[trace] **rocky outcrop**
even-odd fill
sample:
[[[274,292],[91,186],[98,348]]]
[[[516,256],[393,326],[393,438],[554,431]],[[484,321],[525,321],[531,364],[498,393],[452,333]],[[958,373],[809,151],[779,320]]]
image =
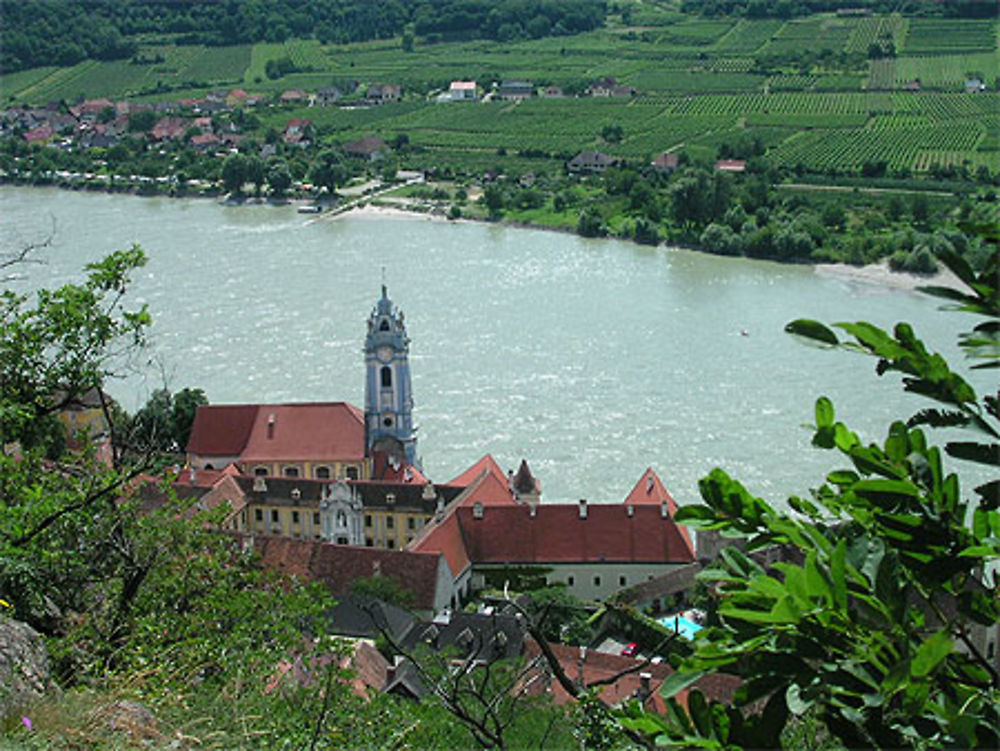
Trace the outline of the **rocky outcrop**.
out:
[[[43,695],[50,685],[50,671],[48,657],[42,637],[26,623],[0,617],[0,719],[33,700]]]

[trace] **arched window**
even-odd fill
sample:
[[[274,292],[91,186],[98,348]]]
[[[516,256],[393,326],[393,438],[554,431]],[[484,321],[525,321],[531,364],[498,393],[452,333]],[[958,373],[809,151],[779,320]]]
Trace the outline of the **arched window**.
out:
[[[267,476],[268,472],[266,467],[259,466],[254,468],[254,475],[260,477]]]
[[[317,479],[328,479],[331,477],[331,473],[330,468],[325,466],[321,466],[316,468],[315,475]]]
[[[336,526],[339,528],[345,528],[347,525],[347,519],[345,511],[338,511],[336,517]]]
[[[357,467],[351,466],[352,467],[347,467],[346,472],[347,479],[352,480],[358,480],[359,474]]]
[[[392,369],[388,366],[383,366],[381,369],[381,384],[382,388],[392,388]]]
[[[379,331],[389,331],[390,327],[389,323],[387,319],[383,319],[379,326]]]

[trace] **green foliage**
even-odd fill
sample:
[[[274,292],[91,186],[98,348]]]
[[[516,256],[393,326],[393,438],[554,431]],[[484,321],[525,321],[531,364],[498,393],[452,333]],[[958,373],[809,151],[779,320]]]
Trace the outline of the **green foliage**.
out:
[[[963,500],[958,476],[945,471],[941,450],[929,442],[922,426],[967,428],[979,434],[979,441],[948,441],[943,453],[994,468],[1000,455],[1000,403],[992,396],[981,397],[940,355],[929,352],[907,324],[898,324],[891,334],[865,322],[837,324],[851,338],[842,344],[836,332],[815,321],[795,321],[787,331],[821,343],[876,356],[876,373],[900,372],[905,389],[942,404],[892,424],[884,442],[867,444],[836,418],[833,404],[823,396],[816,403],[813,446],[838,452],[850,466],[830,473],[810,498],[790,497],[787,503],[795,515],[780,512],[717,468],[699,484],[704,505],[684,507],[677,518],[699,528],[722,530],[745,537],[750,551],[778,544],[797,553],[767,569],[737,548],[728,548],[700,577],[718,593],[720,625],[703,630],[695,643],[695,651],[663,686],[671,707],[666,721],[636,713],[626,714],[622,724],[667,743],[676,742],[707,748],[770,747],[794,717],[812,717],[846,747],[921,748],[929,746],[995,747],[1000,737],[1000,675],[977,647],[971,632],[977,626],[995,627],[1000,620],[996,581],[984,573],[1000,555],[1000,480],[975,487],[976,501]],[[936,288],[925,290],[987,320],[960,338],[961,347],[984,368],[1000,365],[1000,303],[997,252],[978,276],[954,251],[940,257],[969,289]],[[738,674],[744,681],[732,706],[717,704],[691,689],[686,710],[674,699],[677,692],[713,671]],[[764,710],[748,711],[756,701]]]
[[[111,373],[116,357],[126,350],[143,344],[150,318],[145,306],[129,310],[124,307],[122,297],[133,272],[145,264],[146,256],[137,245],[87,266],[88,278],[80,285],[66,285],[54,290],[40,290],[35,296],[21,295],[5,289],[0,297],[0,440],[0,446],[18,443],[25,449],[45,448],[43,438],[50,432],[45,422],[90,389],[99,387]]]

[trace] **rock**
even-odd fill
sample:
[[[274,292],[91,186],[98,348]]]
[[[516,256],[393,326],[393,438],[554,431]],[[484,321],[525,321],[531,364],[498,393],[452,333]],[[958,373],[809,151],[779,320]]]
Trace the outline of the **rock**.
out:
[[[133,738],[158,738],[159,734],[155,718],[151,710],[141,703],[125,700],[115,702],[103,710],[104,721],[108,729],[126,733]]]
[[[40,697],[50,688],[51,680],[48,656],[42,637],[26,623],[0,617],[0,719],[4,718],[24,705]]]

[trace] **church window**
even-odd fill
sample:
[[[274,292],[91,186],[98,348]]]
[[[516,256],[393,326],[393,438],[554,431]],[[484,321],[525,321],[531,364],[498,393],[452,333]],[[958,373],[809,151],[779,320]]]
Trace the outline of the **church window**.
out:
[[[295,524],[299,524],[300,522],[300,516],[298,511],[292,511],[292,523]]]
[[[627,578],[624,576],[619,576],[619,586],[626,586],[627,582]]]
[[[342,545],[347,545],[349,541],[347,537],[345,536],[338,536],[337,539],[337,544]]]
[[[372,537],[366,537],[365,539],[365,543],[366,547],[374,547],[374,541]]]
[[[407,521],[408,529],[412,530],[416,529],[416,521],[415,517],[408,517]]]
[[[364,519],[364,523],[366,528],[371,528],[373,524],[372,515],[370,514],[365,514]]]
[[[279,514],[278,510],[272,510],[271,513],[271,520],[274,524],[279,522]]]
[[[392,425],[392,417],[388,416],[383,419],[383,423],[385,427],[391,427]]]
[[[263,466],[257,466],[254,470],[254,475],[260,477],[267,476],[268,472],[267,468]]]
[[[395,549],[395,542],[394,538],[388,538],[387,541],[387,548],[391,550],[391,549]]]
[[[601,585],[601,577],[596,575],[593,579],[593,583],[595,587],[600,587]]]
[[[257,508],[259,509],[255,509],[255,520],[259,522],[263,521],[263,513],[262,509]]]
[[[331,473],[330,468],[325,466],[321,466],[316,468],[315,473],[317,479],[328,479],[331,477]]]
[[[571,575],[567,577],[567,585],[571,587],[574,585],[575,581],[575,577]]]
[[[347,526],[347,519],[346,515],[344,511],[337,511],[336,522],[338,528],[343,528]]]
[[[346,468],[346,475],[348,480],[359,480],[359,475],[357,467],[352,466]]]
[[[392,369],[388,366],[383,366],[380,372],[381,380],[381,384],[382,388],[392,388]]]
[[[290,493],[291,499],[295,500],[299,500],[301,497],[301,491],[297,488],[293,488]]]
[[[318,526],[320,523],[320,515],[318,512],[314,512],[312,518],[313,524]]]
[[[283,473],[285,477],[294,478],[299,477],[299,471],[298,467],[294,466],[288,466],[284,468]]]
[[[383,319],[379,326],[379,331],[389,331],[390,327],[389,323],[387,319]]]
[[[389,529],[393,529],[394,527],[394,517],[390,515],[386,517],[386,528]]]

